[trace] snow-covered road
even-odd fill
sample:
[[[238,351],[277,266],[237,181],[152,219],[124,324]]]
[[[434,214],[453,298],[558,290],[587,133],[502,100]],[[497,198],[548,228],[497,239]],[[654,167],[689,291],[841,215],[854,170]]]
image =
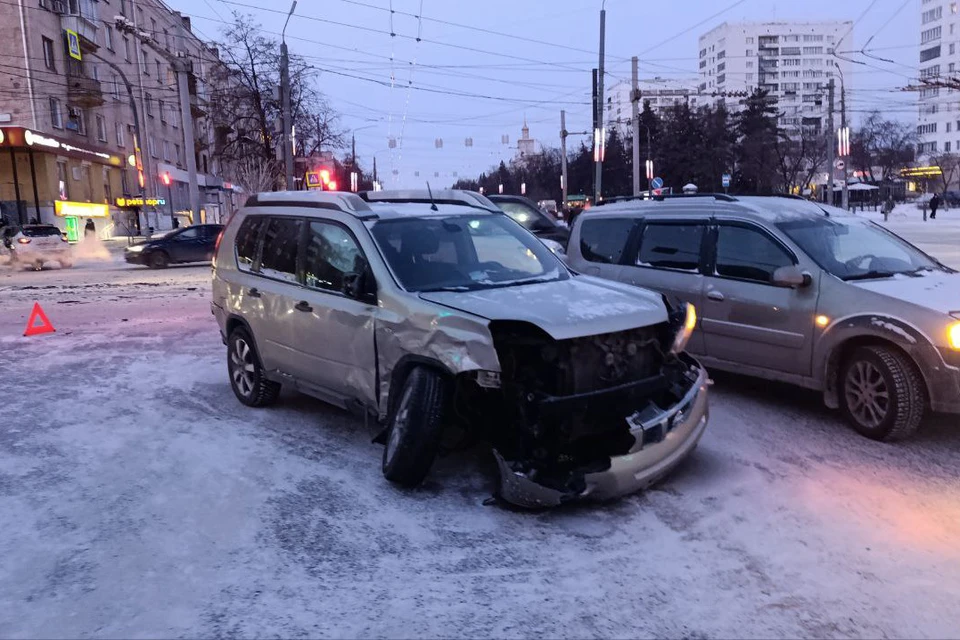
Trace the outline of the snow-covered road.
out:
[[[521,513],[482,504],[493,488],[494,466],[484,448],[450,454],[437,463],[427,485],[417,491],[397,491],[379,476],[381,447],[370,443],[374,427],[304,396],[285,392],[274,409],[250,410],[234,400],[225,375],[225,353],[209,310],[209,268],[187,267],[156,272],[105,263],[68,272],[0,273],[0,637],[318,637],[680,637],[952,637],[960,633],[960,427],[953,418],[933,421],[914,440],[898,445],[875,444],[852,433],[812,393],[724,375],[713,388],[711,426],[696,453],[674,475],[651,491],[606,505],[590,505],[544,513]],[[43,305],[58,333],[31,338],[20,337],[34,299]]]

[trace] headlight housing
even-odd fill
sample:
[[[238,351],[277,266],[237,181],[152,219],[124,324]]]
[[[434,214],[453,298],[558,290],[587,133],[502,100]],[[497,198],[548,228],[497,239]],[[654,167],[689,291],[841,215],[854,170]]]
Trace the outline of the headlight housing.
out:
[[[952,312],[951,316],[959,320],[950,324],[947,331],[948,345],[952,350],[960,351],[960,312]]]
[[[144,249],[144,245],[134,245],[126,248],[126,251],[133,253],[139,253],[143,251]]]
[[[678,330],[675,336],[671,349],[671,354],[677,354],[683,351],[687,345],[697,324],[697,313],[694,305],[686,302],[685,309],[685,315],[683,324]]]

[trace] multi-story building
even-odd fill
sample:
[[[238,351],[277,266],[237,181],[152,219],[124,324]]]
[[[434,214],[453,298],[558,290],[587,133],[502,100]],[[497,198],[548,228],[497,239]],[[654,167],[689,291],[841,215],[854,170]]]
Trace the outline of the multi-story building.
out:
[[[699,94],[695,82],[655,78],[638,82],[641,98],[641,110],[643,103],[649,102],[651,110],[662,116],[675,105],[688,104],[692,110],[707,102],[706,97]],[[605,123],[608,131],[616,127],[621,136],[630,135],[632,117],[631,82],[620,81],[606,90],[605,111]]]
[[[0,207],[6,217],[22,222],[37,219],[71,230],[80,218],[93,218],[101,234],[126,235],[146,227],[169,228],[175,215],[186,223],[193,222],[187,185],[186,154],[196,154],[202,219],[216,220],[232,202],[232,185],[226,190],[212,153],[214,136],[207,112],[207,76],[218,63],[217,52],[192,33],[190,21],[158,0],[27,0],[0,4],[0,17],[7,35],[0,42],[0,107]],[[186,150],[177,83],[167,55],[187,57],[193,68],[187,79],[196,146]],[[140,200],[139,171],[134,157],[135,121],[131,102],[135,102],[140,128],[140,142],[146,203]],[[136,27],[133,34],[116,29],[115,16],[123,16]],[[143,42],[136,34],[149,33],[153,43]]]
[[[699,37],[699,91],[704,94],[716,94],[733,112],[741,107],[744,94],[749,94],[758,88],[765,90],[776,105],[779,115],[779,125],[789,133],[797,131],[802,127],[821,131],[825,128],[828,105],[826,86],[831,78],[835,78],[838,113],[841,82],[845,82],[849,91],[851,76],[847,71],[848,63],[833,54],[841,40],[852,46],[852,21],[823,21],[819,22],[758,22],[724,23]]]
[[[919,103],[917,125],[918,151],[921,161],[927,161],[932,155],[960,152],[960,94],[948,87],[946,80],[956,80],[960,61],[960,7],[955,0],[921,0],[919,66]]]

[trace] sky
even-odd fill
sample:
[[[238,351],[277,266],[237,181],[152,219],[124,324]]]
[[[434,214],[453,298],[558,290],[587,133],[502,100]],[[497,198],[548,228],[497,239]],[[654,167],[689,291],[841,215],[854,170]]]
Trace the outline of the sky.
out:
[[[559,146],[560,110],[566,110],[568,132],[590,130],[591,69],[598,65],[600,0],[300,0],[285,34],[291,53],[305,57],[318,70],[318,86],[339,113],[342,127],[356,136],[358,159],[369,168],[375,155],[384,186],[446,186],[513,157],[525,118],[533,138],[548,146]],[[606,0],[606,86],[630,78],[630,56],[640,56],[640,78],[696,79],[699,35],[724,22],[783,20],[852,20],[855,28],[840,48],[862,64],[853,64],[846,80],[848,110],[854,123],[866,113],[877,108],[888,117],[915,122],[917,94],[899,90],[917,81],[920,22],[920,0],[807,0],[799,2],[760,0]],[[288,0],[166,0],[171,7],[192,18],[194,30],[201,38],[216,39],[234,11],[255,16],[268,35],[280,37]],[[567,144],[575,144],[584,137],[571,136]],[[389,138],[397,139],[397,148],[389,148]],[[873,58],[858,53],[863,47]]]

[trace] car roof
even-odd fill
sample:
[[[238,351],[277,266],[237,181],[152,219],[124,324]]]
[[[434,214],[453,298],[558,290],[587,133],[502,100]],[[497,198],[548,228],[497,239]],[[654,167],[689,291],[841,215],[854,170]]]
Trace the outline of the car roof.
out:
[[[366,202],[415,203],[434,203],[459,204],[494,211],[499,211],[495,204],[482,194],[472,191],[452,189],[431,190],[427,189],[410,189],[402,190],[367,191],[359,194]]]
[[[732,214],[758,221],[771,222],[781,222],[787,220],[830,217],[835,218],[857,218],[840,208],[796,197],[782,196],[749,196],[719,197],[712,194],[684,196],[648,200],[628,199],[605,203],[587,210],[583,215],[589,218],[610,217],[621,217],[625,214],[641,214],[646,215],[671,214],[708,217],[725,214]],[[702,206],[697,211],[697,204]]]
[[[499,210],[494,211],[466,205],[441,202],[434,205],[429,202],[370,202],[370,209],[380,220],[421,217],[443,217],[465,215],[475,216],[496,215],[503,215]],[[436,206],[436,211],[431,207]]]

